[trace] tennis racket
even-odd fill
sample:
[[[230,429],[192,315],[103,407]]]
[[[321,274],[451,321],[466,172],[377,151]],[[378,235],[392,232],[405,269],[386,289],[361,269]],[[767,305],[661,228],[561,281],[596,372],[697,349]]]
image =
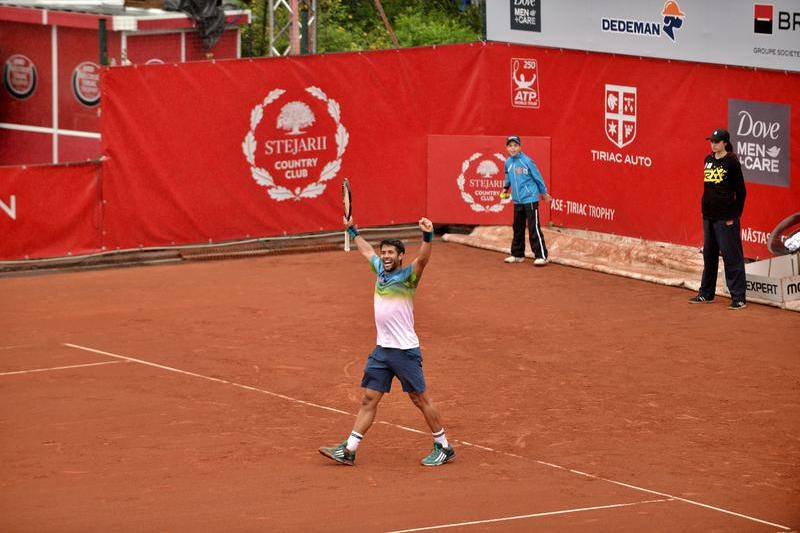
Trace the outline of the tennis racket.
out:
[[[351,189],[348,178],[344,178],[342,185],[343,199],[343,207],[344,217],[346,221],[349,221],[352,215],[352,200]],[[346,228],[344,234],[344,252],[350,252],[350,237]]]

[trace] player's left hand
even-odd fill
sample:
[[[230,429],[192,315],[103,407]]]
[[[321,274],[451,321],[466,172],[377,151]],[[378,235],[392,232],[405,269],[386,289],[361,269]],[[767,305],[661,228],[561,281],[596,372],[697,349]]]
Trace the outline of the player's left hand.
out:
[[[552,196],[549,194],[546,193],[542,195],[543,200],[547,202],[549,202],[552,200]]]
[[[419,219],[419,225],[420,229],[424,232],[432,232],[433,230],[433,225],[431,221],[428,219],[423,217]]]

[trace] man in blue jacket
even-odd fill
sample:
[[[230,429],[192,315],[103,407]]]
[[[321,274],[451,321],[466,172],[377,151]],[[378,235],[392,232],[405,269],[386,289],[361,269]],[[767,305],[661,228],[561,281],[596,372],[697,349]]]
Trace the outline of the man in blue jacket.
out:
[[[511,246],[511,255],[505,259],[505,263],[524,263],[525,244],[524,240],[526,223],[527,224],[531,249],[534,255],[534,266],[545,266],[548,261],[548,255],[539,220],[538,208],[540,195],[546,202],[551,200],[541,175],[533,160],[521,151],[521,142],[519,136],[509,136],[506,142],[507,150],[510,156],[505,160],[505,182],[501,198],[508,198],[510,188],[510,194],[513,200],[514,209],[513,228],[513,238]]]

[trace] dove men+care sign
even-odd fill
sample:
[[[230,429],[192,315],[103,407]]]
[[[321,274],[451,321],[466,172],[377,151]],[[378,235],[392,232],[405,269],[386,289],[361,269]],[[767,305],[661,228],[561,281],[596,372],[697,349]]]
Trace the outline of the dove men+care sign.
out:
[[[728,100],[728,124],[733,150],[739,157],[746,182],[790,188],[790,122],[791,108],[790,104],[732,99]]]

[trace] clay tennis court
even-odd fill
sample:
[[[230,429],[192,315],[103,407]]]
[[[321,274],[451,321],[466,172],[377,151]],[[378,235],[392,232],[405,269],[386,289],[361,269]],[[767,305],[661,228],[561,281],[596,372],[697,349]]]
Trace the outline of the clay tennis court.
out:
[[[797,314],[755,304],[737,313],[726,309],[727,299],[707,306],[687,306],[688,291],[552,264],[544,269],[502,263],[502,255],[438,241],[416,297],[416,316],[430,392],[441,411],[458,459],[440,468],[425,469],[418,464],[433,442],[419,413],[396,385],[381,405],[375,425],[359,449],[356,468],[337,465],[317,454],[319,445],[339,443],[350,431],[358,405],[361,368],[375,341],[372,308],[373,273],[358,253],[331,252],[7,278],[1,279],[0,356],[0,528],[4,531],[392,531],[441,529],[471,531],[795,531],[800,525],[800,367]]]

